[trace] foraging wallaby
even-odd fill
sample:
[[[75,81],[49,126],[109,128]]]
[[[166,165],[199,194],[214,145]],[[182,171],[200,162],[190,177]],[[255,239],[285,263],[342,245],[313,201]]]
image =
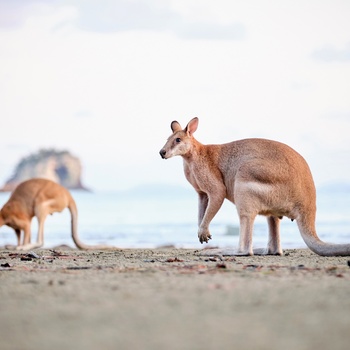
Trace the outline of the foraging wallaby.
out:
[[[0,227],[6,225],[14,229],[17,236],[17,250],[29,250],[35,248],[43,247],[44,223],[47,215],[56,212],[62,212],[67,206],[71,214],[71,228],[73,241],[79,249],[109,249],[113,247],[101,245],[95,246],[86,245],[79,240],[77,232],[77,210],[76,203],[67,189],[52,181],[44,179],[31,179],[18,185],[7,202],[0,211]],[[31,243],[31,221],[34,216],[37,217],[39,226],[38,231],[37,243]],[[21,233],[22,229],[24,233],[23,242],[21,245]]]
[[[177,155],[183,156],[184,171],[187,179],[197,191],[199,198],[198,229],[198,236],[201,243],[206,242],[210,239],[209,224],[220,208],[225,198],[235,204],[238,212],[240,224],[239,250],[219,250],[218,254],[226,255],[283,254],[280,243],[280,220],[285,216],[297,222],[302,237],[309,248],[314,252],[323,256],[350,256],[350,244],[331,244],[321,241],[317,235],[315,228],[316,204],[316,192],[312,176],[308,165],[302,156],[288,146],[279,142],[263,139],[244,139],[225,144],[213,145],[203,145],[192,136],[198,126],[198,118],[193,118],[183,130],[177,120],[170,123],[173,133],[159,153],[164,160]],[[263,215],[267,217],[269,232],[268,246],[266,250],[252,248],[253,225],[256,215]]]

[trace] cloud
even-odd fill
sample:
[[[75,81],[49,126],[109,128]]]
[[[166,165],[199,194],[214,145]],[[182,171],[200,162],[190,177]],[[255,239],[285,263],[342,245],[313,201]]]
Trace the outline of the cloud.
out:
[[[326,62],[324,63],[345,62],[350,62],[350,43],[343,49],[338,49],[332,46],[328,46],[314,51],[312,54],[312,58],[317,61]]]
[[[91,111],[84,109],[82,109],[78,111],[74,114],[74,117],[81,119],[89,118],[93,117],[93,113]]]
[[[40,6],[44,5],[45,7],[48,6],[47,1],[43,0],[10,0],[12,1],[4,0],[0,0],[0,28],[5,29],[15,29],[23,25],[27,18],[32,15],[37,13]],[[59,0],[51,0],[49,5],[53,5],[59,2]]]
[[[185,39],[194,39],[217,40],[239,40],[245,38],[245,28],[242,24],[238,23],[234,23],[229,25],[222,25],[211,23],[198,22],[196,23],[184,23],[179,27],[175,31],[179,36]]]
[[[152,2],[117,0],[119,1],[104,1],[97,6],[95,1],[88,0],[81,2],[75,4],[78,6],[79,13],[78,24],[80,28],[91,31],[100,32],[112,32],[136,30],[154,30],[167,29],[174,21],[178,20],[177,15],[169,10],[164,8],[158,8],[154,6]]]
[[[22,143],[9,143],[11,144],[6,144],[5,147],[7,150],[28,150],[29,146],[28,144]]]
[[[350,123],[350,111],[332,111],[330,112],[329,112],[322,114],[322,118],[325,119],[333,121],[338,121]]]
[[[54,10],[59,6],[63,6],[75,8],[78,14],[76,18],[69,21],[69,22],[82,30],[91,32],[104,33],[111,33],[133,31],[142,31],[165,32],[173,33],[177,36],[185,39],[230,40],[242,39],[245,34],[245,27],[239,23],[235,23],[221,24],[216,22],[198,21],[191,21],[172,9],[167,2],[162,2],[139,0],[132,1],[128,0],[103,0],[99,2],[92,0],[52,0],[49,5],[45,0],[16,0],[12,1],[0,0],[0,28],[13,29],[22,26],[28,18],[33,15],[45,15],[48,8]]]
[[[112,32],[135,31],[141,30],[148,31],[164,31],[171,32],[182,38],[188,39],[231,40],[242,39],[245,34],[245,27],[239,23],[235,23],[224,25],[216,23],[200,21],[189,21],[176,12],[172,11],[170,8],[157,6],[155,2],[151,1],[130,1],[121,0],[117,1],[105,1],[102,6],[96,7],[96,3],[92,1],[79,2],[79,16],[77,23],[80,28],[85,30],[99,32]]]
[[[25,7],[26,5],[25,0],[12,1],[0,0],[0,28],[4,28],[11,29],[15,28],[19,26],[24,22],[25,16]]]

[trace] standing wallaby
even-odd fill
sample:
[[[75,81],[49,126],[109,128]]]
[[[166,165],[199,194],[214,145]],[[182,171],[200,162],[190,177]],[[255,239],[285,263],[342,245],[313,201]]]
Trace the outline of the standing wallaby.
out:
[[[17,250],[27,250],[42,247],[44,242],[43,236],[44,234],[44,223],[47,215],[63,211],[67,206],[71,214],[71,228],[73,241],[79,249],[110,249],[114,247],[101,245],[95,246],[86,245],[79,240],[77,232],[77,209],[75,201],[67,189],[52,181],[44,179],[32,179],[21,183],[17,186],[7,202],[0,211],[0,227],[6,225],[14,229],[17,236]],[[34,216],[37,217],[39,226],[38,231],[37,243],[31,243],[31,221]],[[23,242],[21,245],[21,231],[24,232]]]
[[[173,132],[160,152],[161,158],[166,159],[179,155],[183,157],[184,171],[187,179],[197,191],[199,198],[198,229],[198,236],[201,243],[206,242],[210,239],[209,224],[220,208],[225,198],[235,204],[238,212],[240,224],[239,250],[219,250],[218,254],[226,255],[283,254],[280,243],[280,220],[285,216],[297,222],[302,237],[309,248],[314,252],[323,256],[350,256],[350,244],[331,244],[321,241],[317,235],[315,227],[316,205],[316,191],[312,176],[308,165],[302,156],[285,144],[265,139],[246,139],[218,145],[203,145],[192,136],[198,126],[198,118],[193,118],[183,130],[177,121],[171,122],[171,128]],[[266,250],[262,249],[253,250],[252,246],[253,226],[256,215],[263,215],[267,217],[269,232],[268,246]]]

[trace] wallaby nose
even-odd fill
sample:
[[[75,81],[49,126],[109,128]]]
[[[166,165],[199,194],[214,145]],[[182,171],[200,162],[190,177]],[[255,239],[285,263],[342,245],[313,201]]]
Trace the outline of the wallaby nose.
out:
[[[165,149],[161,149],[163,150],[159,150],[161,151],[159,152],[162,158],[164,159],[166,154],[166,150]]]

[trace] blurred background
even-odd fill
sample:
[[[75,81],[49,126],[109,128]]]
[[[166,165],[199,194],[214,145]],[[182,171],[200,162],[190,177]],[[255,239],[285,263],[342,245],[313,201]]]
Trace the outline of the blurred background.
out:
[[[195,137],[203,143],[222,143],[242,138],[255,137],[269,138],[289,144],[305,157],[310,166],[320,193],[327,187],[329,193],[349,198],[350,149],[350,2],[346,0],[300,1],[218,0],[214,1],[176,0],[20,0],[12,1],[0,0],[0,112],[1,124],[0,151],[0,184],[5,183],[21,158],[42,149],[68,150],[81,160],[82,168],[82,182],[94,193],[78,194],[86,204],[94,196],[135,192],[150,200],[159,192],[166,195],[155,208],[146,203],[139,208],[133,204],[122,217],[111,213],[116,226],[106,231],[113,235],[131,209],[134,213],[131,223],[146,225],[139,217],[161,218],[164,223],[174,218],[174,203],[168,205],[178,187],[189,193],[189,205],[185,204],[185,195],[177,201],[178,222],[195,226],[197,214],[196,195],[184,178],[181,158],[162,161],[158,153],[170,134],[170,122],[177,119],[183,127],[195,115],[201,120]],[[224,234],[237,218],[234,207],[230,204],[227,216],[218,219]],[[347,222],[350,206],[344,203],[331,206]],[[181,243],[177,229],[164,236],[173,238],[160,243]],[[84,227],[84,220],[91,212],[84,213],[84,204],[80,204],[80,228]],[[145,207],[153,209],[151,214],[139,214]],[[345,240],[350,241],[350,233],[343,228]],[[196,227],[189,230],[196,241]],[[6,194],[2,194],[0,206],[6,199]],[[100,204],[105,211],[107,204]]]

